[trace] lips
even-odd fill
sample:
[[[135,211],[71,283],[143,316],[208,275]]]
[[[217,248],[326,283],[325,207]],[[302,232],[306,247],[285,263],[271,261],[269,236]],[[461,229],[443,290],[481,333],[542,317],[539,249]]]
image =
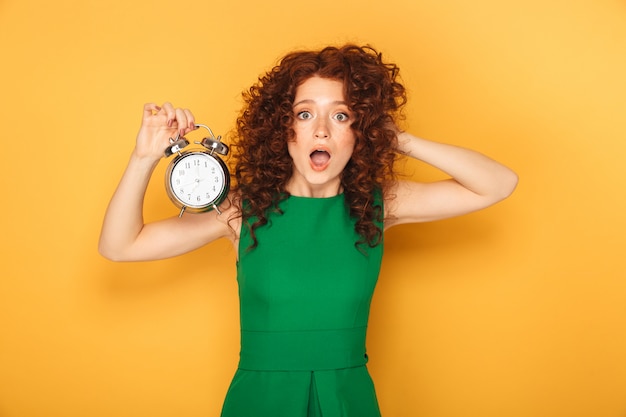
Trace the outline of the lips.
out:
[[[331,156],[327,149],[323,148],[316,148],[310,155],[311,165],[314,170],[319,171],[325,170],[330,162]]]

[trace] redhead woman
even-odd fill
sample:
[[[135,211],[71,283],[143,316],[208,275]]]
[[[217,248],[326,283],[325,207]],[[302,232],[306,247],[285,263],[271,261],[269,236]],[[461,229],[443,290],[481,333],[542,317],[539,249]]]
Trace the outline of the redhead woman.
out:
[[[175,134],[185,134],[196,128],[193,112],[167,104],[145,104],[142,123],[130,161],[105,215],[99,249],[103,256],[116,261],[154,260],[184,254],[223,237],[231,241],[236,251],[241,318],[241,358],[223,406],[222,417],[380,417],[374,386],[367,370],[366,335],[370,304],[380,270],[385,229],[406,223],[423,222],[458,216],[488,207],[508,197],[516,187],[518,177],[512,170],[476,151],[426,140],[398,129],[396,121],[406,100],[405,90],[398,78],[398,66],[385,62],[373,47],[345,46],[289,53],[244,94],[245,102],[232,143],[234,149],[233,188],[220,210],[146,223],[142,220],[143,197],[154,169]],[[394,164],[400,154],[422,161],[446,173],[450,179],[428,183],[397,180]]]

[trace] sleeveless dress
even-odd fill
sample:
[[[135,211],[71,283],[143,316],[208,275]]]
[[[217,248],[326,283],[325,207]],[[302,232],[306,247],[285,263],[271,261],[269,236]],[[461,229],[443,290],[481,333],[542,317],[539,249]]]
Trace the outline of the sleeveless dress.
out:
[[[365,343],[370,304],[379,273],[383,252],[382,243],[373,248],[366,245],[354,246],[360,238],[354,229],[355,220],[350,217],[343,194],[328,198],[311,198],[290,196],[279,205],[284,214],[270,214],[268,224],[257,229],[258,247],[248,250],[252,241],[247,227],[242,227],[237,268],[240,303],[241,341],[240,362],[225,399],[221,417],[380,417],[374,386],[366,367],[367,359]]]

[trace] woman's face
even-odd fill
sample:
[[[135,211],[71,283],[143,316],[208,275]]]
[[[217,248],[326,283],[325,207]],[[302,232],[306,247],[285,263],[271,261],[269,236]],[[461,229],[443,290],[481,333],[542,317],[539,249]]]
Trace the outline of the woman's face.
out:
[[[355,144],[355,136],[350,126],[353,121],[353,115],[349,110],[343,92],[343,83],[337,80],[315,77],[308,79],[297,88],[293,106],[294,118],[293,129],[296,137],[288,143],[288,150],[294,165],[294,171],[287,185],[287,191],[294,195],[314,197],[329,197],[340,193],[341,174],[351,157]]]

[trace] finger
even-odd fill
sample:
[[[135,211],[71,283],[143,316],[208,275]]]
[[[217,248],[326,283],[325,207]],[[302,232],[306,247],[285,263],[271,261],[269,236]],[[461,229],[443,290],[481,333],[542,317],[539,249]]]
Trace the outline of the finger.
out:
[[[188,109],[185,109],[183,110],[186,116],[189,130],[193,130],[196,129],[195,120],[195,118],[192,112]]]
[[[187,115],[184,110],[180,108],[176,108],[175,111],[177,126],[179,131],[181,135],[184,135],[187,130],[188,126],[189,126],[187,118]]]
[[[156,113],[161,110],[161,107],[159,106],[154,103],[145,103],[143,109],[143,115],[144,119],[155,114]]]
[[[162,111],[164,111],[166,116],[166,122],[169,127],[175,127],[174,124],[176,121],[176,111],[171,103],[167,102],[165,102],[162,107]]]

